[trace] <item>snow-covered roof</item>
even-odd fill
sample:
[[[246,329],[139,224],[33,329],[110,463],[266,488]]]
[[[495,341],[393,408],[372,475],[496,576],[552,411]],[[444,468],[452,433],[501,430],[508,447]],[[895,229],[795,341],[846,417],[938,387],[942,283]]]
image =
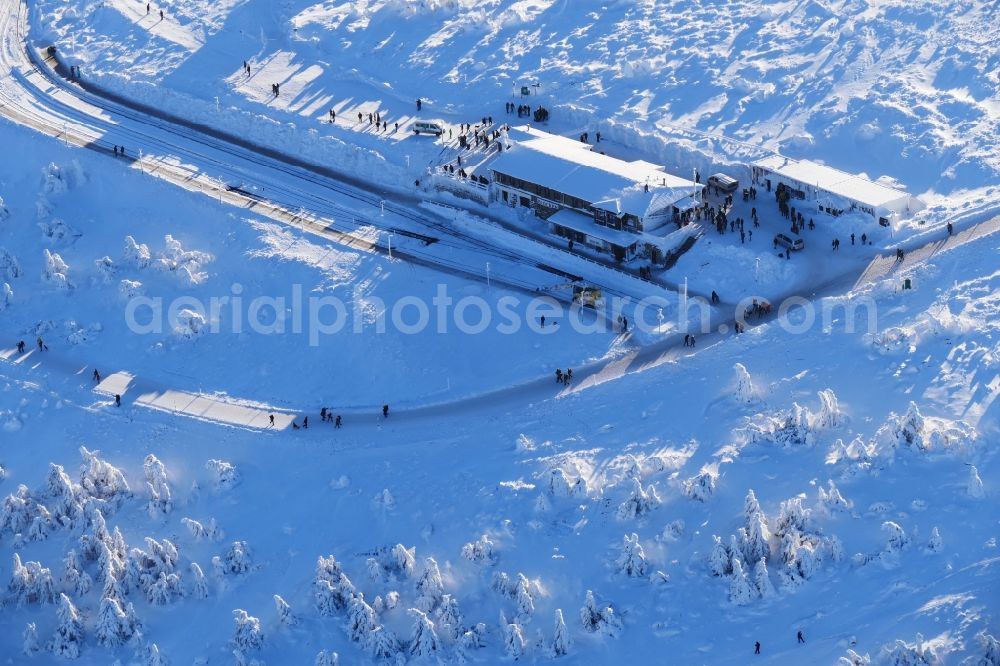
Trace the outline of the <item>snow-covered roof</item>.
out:
[[[592,217],[570,209],[561,209],[548,218],[548,222],[576,231],[621,247],[628,247],[637,243],[639,238],[636,234],[607,227],[597,224]]]
[[[491,164],[490,169],[569,195],[618,214],[627,213],[642,217],[685,197],[701,186],[692,181],[666,173],[662,167],[642,160],[630,162],[596,152],[587,143],[552,134],[525,126],[510,129],[509,135],[512,145]],[[644,190],[648,183],[649,191]]]
[[[807,160],[794,160],[778,155],[773,155],[755,162],[755,166],[766,169],[785,177],[875,208],[879,208],[904,199],[908,199],[910,195],[906,192],[870,180],[861,176],[845,172]]]

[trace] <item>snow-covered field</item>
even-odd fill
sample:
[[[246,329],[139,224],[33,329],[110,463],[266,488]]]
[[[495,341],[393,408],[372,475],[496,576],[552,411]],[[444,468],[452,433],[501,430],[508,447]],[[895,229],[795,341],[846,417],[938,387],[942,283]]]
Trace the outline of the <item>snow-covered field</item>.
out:
[[[299,664],[362,663],[563,662],[581,664],[1000,664],[998,512],[1000,420],[1000,233],[965,242],[964,230],[989,216],[1000,188],[997,8],[988,2],[611,2],[550,0],[306,2],[172,0],[150,6],[131,0],[38,0],[31,30],[109,88],[300,154],[323,158],[382,189],[403,189],[452,148],[392,127],[415,118],[414,99],[426,100],[421,116],[456,124],[494,115],[522,84],[555,112],[549,130],[569,133],[600,128],[613,152],[659,161],[681,174],[775,150],[897,180],[932,206],[905,230],[821,225],[793,261],[775,257],[768,238],[784,224],[762,203],[763,230],[746,245],[710,230],[666,277],[733,302],[757,293],[830,295],[738,334],[700,334],[694,350],[647,333],[577,330],[564,319],[539,331],[524,294],[329,240],[151,178],[127,162],[0,123],[0,383],[0,626],[1,663]],[[443,288],[455,301],[519,299],[517,330],[404,329]],[[345,306],[346,326],[311,339],[307,304],[300,333],[297,300],[334,299]],[[914,250],[899,268],[868,262],[906,235]],[[476,207],[455,224],[499,240]],[[403,301],[411,308],[379,333],[379,312]],[[380,110],[391,129],[376,133],[356,116]],[[846,235],[868,230],[876,245],[851,248]],[[958,221],[959,235],[940,245],[945,219]],[[342,428],[319,419],[324,405],[344,417]],[[553,372],[577,367],[572,384],[555,384]],[[320,125],[332,106],[338,123]]]

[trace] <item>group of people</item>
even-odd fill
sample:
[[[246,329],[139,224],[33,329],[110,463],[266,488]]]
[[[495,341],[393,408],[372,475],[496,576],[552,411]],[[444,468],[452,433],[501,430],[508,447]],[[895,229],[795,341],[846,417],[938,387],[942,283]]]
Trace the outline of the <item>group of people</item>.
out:
[[[684,346],[692,348],[696,346],[696,342],[694,336],[690,334],[685,334],[684,339]]]
[[[804,644],[805,640],[802,631],[798,629],[796,639],[797,637],[797,644]],[[759,641],[755,641],[754,648],[754,654],[761,654],[761,644]]]
[[[278,97],[280,93],[280,83],[272,83],[271,86],[272,92],[274,97]]]
[[[572,379],[573,372],[572,369],[568,369],[565,373],[560,369],[556,368],[555,375],[556,382],[565,385],[569,385]]]
[[[124,146],[114,145],[113,148],[113,152],[115,156],[125,156],[125,150]]]
[[[756,188],[751,186],[751,187],[742,189],[742,193],[743,201],[756,200],[757,193]]]

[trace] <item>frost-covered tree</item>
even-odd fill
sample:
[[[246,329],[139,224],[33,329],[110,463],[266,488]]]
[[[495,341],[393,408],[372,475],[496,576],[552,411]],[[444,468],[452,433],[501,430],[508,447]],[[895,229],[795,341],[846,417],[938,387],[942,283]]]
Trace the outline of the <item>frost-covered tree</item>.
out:
[[[146,587],[146,593],[147,601],[152,605],[156,606],[169,604],[182,595],[182,591],[180,577],[174,573],[167,574],[161,570],[157,579]]]
[[[719,536],[712,535],[713,543],[712,549],[709,555],[709,566],[711,571],[714,576],[727,576],[732,572],[731,565],[731,559],[732,555],[724,544]]]
[[[28,623],[22,635],[22,653],[27,656],[32,656],[39,652],[40,648],[37,630],[35,623]]]
[[[885,551],[892,553],[901,551],[908,545],[910,540],[901,526],[892,521],[884,521],[881,527],[883,533],[886,537],[886,542]]]
[[[810,516],[810,511],[803,507],[801,498],[796,497],[781,502],[779,508],[779,514],[774,526],[773,534],[780,538],[789,533],[798,533],[806,530]]]
[[[401,544],[397,544],[392,548],[391,557],[394,569],[402,578],[408,578],[412,577],[416,570],[415,547],[408,549]]]
[[[564,620],[563,614],[561,609],[556,609],[554,616],[554,626],[553,637],[550,649],[550,653],[552,657],[566,656],[568,653],[571,641],[567,627]]]
[[[113,648],[123,645],[131,636],[127,625],[125,613],[116,599],[105,597],[101,600],[95,632],[98,642],[105,647]]]
[[[274,594],[273,598],[275,605],[277,618],[280,625],[287,626],[294,626],[297,622],[297,617],[293,614],[289,605],[281,596]]]
[[[85,596],[90,590],[93,582],[89,574],[85,571],[78,555],[74,549],[70,549],[67,553],[63,561],[63,570],[61,581],[63,589],[70,594],[77,596]]]
[[[42,281],[48,283],[57,289],[70,290],[73,286],[68,277],[69,267],[59,254],[51,252],[47,249],[43,249],[43,269],[41,275]]]
[[[426,557],[424,564],[424,568],[420,578],[416,583],[417,601],[417,607],[426,613],[437,607],[441,600],[443,593],[443,583],[440,571],[436,562],[433,557]]]
[[[375,612],[370,605],[366,602],[362,593],[357,593],[350,600],[347,607],[348,614],[347,627],[348,635],[351,640],[364,644],[368,641],[370,635],[377,625]]]
[[[615,563],[617,571],[631,577],[642,577],[646,575],[647,569],[647,563],[644,551],[639,541],[639,536],[635,533],[624,536],[622,550]]]
[[[68,527],[72,528],[77,520],[82,517],[83,510],[78,498],[78,492],[63,467],[54,463],[50,463],[50,468],[46,481],[46,496],[51,500],[48,505],[54,517]]]
[[[818,392],[818,396],[820,401],[820,411],[813,416],[811,424],[812,428],[818,430],[835,428],[840,426],[844,423],[844,418],[840,408],[838,400],[832,389],[826,389]]]
[[[826,491],[821,485],[818,490],[819,504],[827,514],[831,514],[846,511],[851,508],[851,503],[844,499],[844,498],[832,480],[828,480],[828,488]]]
[[[234,621],[236,625],[232,641],[234,648],[244,653],[261,649],[264,641],[264,637],[259,619],[249,615],[245,610],[237,609],[233,611]]]
[[[730,580],[729,600],[733,603],[739,605],[745,605],[751,602],[756,595],[756,591],[747,576],[744,570],[740,559],[734,556],[732,559],[732,574]]]
[[[316,656],[313,666],[339,666],[339,657],[338,653],[325,650],[321,650]]]
[[[938,527],[933,527],[931,535],[926,546],[926,550],[931,553],[940,553],[943,547],[941,536]]]
[[[412,607],[408,612],[414,620],[408,645],[409,654],[416,657],[426,657],[436,654],[440,649],[440,643],[432,622],[423,611]]]
[[[166,666],[167,660],[162,655],[156,643],[153,643],[148,646],[146,655],[145,666]]]
[[[171,491],[167,482],[167,476],[165,467],[154,454],[148,454],[144,460],[144,471],[149,498],[147,510],[151,518],[157,519],[169,513],[172,509]]]
[[[989,634],[983,634],[979,637],[982,645],[983,655],[977,666],[1000,666],[1000,642],[996,638]]]
[[[453,595],[445,594],[442,598],[441,604],[437,616],[437,625],[446,636],[453,640],[457,638],[463,631],[463,617],[460,610],[458,602]]]
[[[9,283],[3,282],[0,286],[0,311],[6,310],[13,302],[14,297],[14,293]]]
[[[549,470],[547,482],[545,487],[549,495],[554,498],[585,497],[588,492],[587,482],[581,477],[571,480],[563,469],[559,468]]]
[[[754,388],[750,375],[745,366],[740,363],[736,363],[734,367],[736,388],[735,386],[735,398],[737,402],[745,404],[753,403],[756,399]]]
[[[120,506],[122,502],[130,496],[130,489],[121,470],[102,459],[98,457],[99,451],[92,452],[82,446],[79,450],[84,462],[81,471],[81,478],[80,485],[83,491],[91,497],[104,500],[112,506]]]
[[[982,499],[985,495],[983,483],[978,473],[978,470],[976,466],[970,465],[969,477],[967,485],[967,494],[971,497],[977,499]]]
[[[660,505],[661,502],[652,485],[644,490],[638,478],[632,478],[632,489],[628,498],[618,507],[617,516],[618,520],[630,520],[644,515]]]
[[[908,644],[902,640],[896,640],[893,646],[883,646],[879,658],[879,662],[888,666],[912,666],[936,664],[938,660],[931,647],[925,644],[922,634],[918,633],[914,644]]]
[[[321,615],[333,615],[346,608],[348,604],[356,592],[356,588],[350,580],[340,569],[334,558],[330,555],[330,558],[320,558],[317,567],[317,576],[314,582],[314,598],[317,609]]]
[[[49,646],[50,652],[59,657],[67,659],[75,659],[79,657],[84,638],[83,623],[78,611],[66,594],[60,594],[57,612],[58,625]]]
[[[124,261],[128,264],[140,269],[148,267],[151,260],[151,254],[147,245],[137,243],[133,237],[130,235],[125,237],[124,246]]]
[[[515,586],[506,572],[502,571],[498,571],[493,574],[491,585],[492,589],[502,596],[508,597],[512,597],[516,590]]]
[[[771,582],[765,559],[761,558],[755,566],[753,576],[753,582],[759,596],[763,598],[767,598],[773,596],[775,591]]]
[[[467,543],[463,546],[461,553],[464,558],[476,563],[487,563],[491,564],[495,563],[494,544],[485,533],[479,539],[473,542]]]
[[[910,401],[907,412],[900,420],[898,426],[898,437],[900,444],[912,445],[920,449],[925,448],[925,421],[915,402]]]

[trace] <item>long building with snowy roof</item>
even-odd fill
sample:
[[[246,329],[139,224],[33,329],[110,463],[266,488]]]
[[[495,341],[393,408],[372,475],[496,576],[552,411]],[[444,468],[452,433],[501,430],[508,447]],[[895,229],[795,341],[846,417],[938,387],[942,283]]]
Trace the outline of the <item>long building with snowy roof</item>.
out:
[[[492,175],[493,199],[514,207],[532,208],[542,217],[547,218],[554,233],[608,252],[620,259],[629,259],[642,249],[642,234],[655,230],[676,219],[682,212],[701,205],[702,184],[669,174],[662,167],[642,160],[626,161],[595,151],[590,144],[524,126],[509,129],[507,147],[489,166]],[[572,211],[576,214],[555,215],[558,211]]]
[[[820,211],[835,216],[854,211],[866,214],[886,227],[893,219],[906,217],[924,208],[924,204],[905,191],[807,160],[795,160],[779,155],[773,155],[755,162],[752,168],[754,182],[770,191],[782,183],[790,189],[793,198],[815,201]]]

